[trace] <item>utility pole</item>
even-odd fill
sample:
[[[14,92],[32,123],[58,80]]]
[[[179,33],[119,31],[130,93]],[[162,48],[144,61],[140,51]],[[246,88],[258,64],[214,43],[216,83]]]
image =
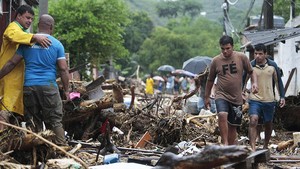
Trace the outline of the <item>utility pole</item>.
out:
[[[264,3],[264,10],[265,8],[263,15],[264,13],[264,28],[265,30],[269,30],[274,28],[274,24],[273,7],[273,0],[265,0]],[[274,45],[271,45],[267,46],[267,53],[272,57],[274,57]]]
[[[224,3],[222,4],[223,12],[223,16],[224,14],[223,19],[223,35],[228,35],[228,33],[226,27],[226,21],[228,17],[227,14],[229,10],[229,5],[227,0],[224,0]]]
[[[290,11],[291,16],[290,19],[294,19],[296,17],[295,10],[295,0],[291,0],[291,13]]]
[[[44,14],[48,14],[48,0],[39,0],[39,17]]]

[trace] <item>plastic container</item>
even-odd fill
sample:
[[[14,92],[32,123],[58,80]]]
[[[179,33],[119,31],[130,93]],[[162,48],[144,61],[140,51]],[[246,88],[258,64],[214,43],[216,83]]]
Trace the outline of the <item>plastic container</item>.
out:
[[[197,105],[199,100],[199,98],[195,95],[191,96],[193,97],[188,98],[186,103],[184,107],[183,106],[183,111],[189,114],[196,115],[200,114],[199,113]]]
[[[105,155],[103,161],[104,164],[108,164],[115,163],[119,162],[120,157],[119,154],[114,153],[114,154]]]

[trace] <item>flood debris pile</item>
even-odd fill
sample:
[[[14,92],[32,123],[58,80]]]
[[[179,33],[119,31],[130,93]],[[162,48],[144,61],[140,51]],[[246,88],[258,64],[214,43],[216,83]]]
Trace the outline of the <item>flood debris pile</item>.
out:
[[[162,94],[157,94],[153,96],[145,96],[144,89],[138,80],[131,80],[126,83],[113,80],[105,80],[102,76],[90,83],[79,81],[73,81],[71,82],[73,96],[71,100],[63,102],[65,115],[63,121],[70,147],[58,147],[52,143],[53,133],[47,130],[40,133],[34,133],[26,129],[21,127],[21,120],[13,118],[10,122],[11,126],[0,133],[0,157],[1,159],[0,166],[5,167],[9,166],[13,168],[21,165],[23,168],[35,166],[54,168],[82,167],[86,168],[90,166],[100,165],[108,163],[106,157],[111,154],[118,154],[118,161],[130,162],[135,162],[154,166],[156,164],[156,168],[169,166],[166,168],[207,168],[245,159],[249,155],[250,151],[243,146],[225,147],[216,146],[220,143],[219,132],[217,126],[217,115],[202,110],[199,115],[192,115],[184,109],[188,98],[195,94],[200,86],[200,78],[206,73],[195,77],[196,86],[195,90],[183,95],[178,96]],[[244,124],[245,131],[247,124]],[[173,155],[166,152],[173,152]],[[243,123],[247,123],[246,119]]]

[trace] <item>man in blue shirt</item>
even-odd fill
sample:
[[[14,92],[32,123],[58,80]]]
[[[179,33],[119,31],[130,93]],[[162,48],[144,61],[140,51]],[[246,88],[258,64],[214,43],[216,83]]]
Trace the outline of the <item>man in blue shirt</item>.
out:
[[[44,122],[47,129],[52,130],[56,135],[54,142],[59,145],[64,145],[66,144],[62,122],[63,113],[62,108],[62,103],[58,88],[56,81],[56,67],[58,67],[66,97],[69,100],[69,74],[63,46],[58,40],[50,35],[53,33],[54,25],[54,19],[49,15],[46,14],[41,16],[38,25],[40,34],[47,36],[51,41],[52,45],[47,48],[44,48],[37,44],[32,46],[24,45],[19,46],[17,51],[13,58],[8,61],[0,71],[0,78],[2,78],[14,68],[19,63],[23,60],[25,61],[24,94],[25,118],[27,123],[30,127],[35,126],[31,129],[37,132],[42,130],[42,122]]]

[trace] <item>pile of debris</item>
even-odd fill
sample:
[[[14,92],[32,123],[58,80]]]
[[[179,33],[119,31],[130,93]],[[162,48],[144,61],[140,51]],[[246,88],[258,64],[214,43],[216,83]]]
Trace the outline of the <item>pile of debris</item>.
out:
[[[0,133],[0,166],[6,168],[28,168],[35,167],[42,168],[46,167],[53,168],[76,168],[101,165],[118,161],[139,163],[164,168],[210,168],[233,162],[242,161],[249,157],[250,151],[246,146],[217,146],[220,142],[216,114],[204,113],[193,116],[183,108],[188,98],[195,94],[200,86],[200,78],[208,72],[204,73],[195,77],[196,89],[188,94],[178,96],[162,94],[150,96],[145,95],[138,79],[126,83],[113,80],[105,80],[102,76],[91,83],[76,81],[71,82],[73,96],[71,101],[63,101],[65,114],[63,121],[70,147],[65,148],[59,147],[52,143],[53,134],[50,130],[39,133],[34,133],[20,126],[20,121],[16,120],[11,121],[8,128]],[[263,152],[266,161],[268,152]],[[247,141],[240,143],[247,145]],[[241,130],[242,135],[247,135]]]

